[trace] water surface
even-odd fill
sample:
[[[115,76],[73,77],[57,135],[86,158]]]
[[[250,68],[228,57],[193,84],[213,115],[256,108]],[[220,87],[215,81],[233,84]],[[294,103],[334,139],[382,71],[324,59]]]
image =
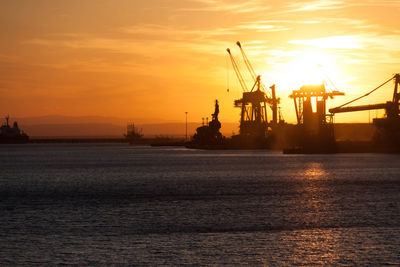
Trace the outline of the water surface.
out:
[[[83,144],[73,145],[32,144],[28,145],[0,145],[0,261],[2,265],[67,264],[108,265],[112,264],[161,265],[200,264],[304,265],[314,264],[335,265],[357,265],[400,264],[400,155],[365,154],[309,155],[284,155],[278,152],[258,151],[207,151],[170,148],[136,147],[118,144]]]

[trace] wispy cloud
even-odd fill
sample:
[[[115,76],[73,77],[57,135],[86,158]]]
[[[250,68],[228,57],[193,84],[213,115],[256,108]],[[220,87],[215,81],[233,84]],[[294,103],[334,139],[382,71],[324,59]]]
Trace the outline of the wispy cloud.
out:
[[[400,36],[395,34],[388,34],[388,35],[373,33],[362,33],[364,34],[359,34],[343,36],[331,36],[323,38],[318,38],[306,40],[293,40],[288,43],[294,45],[309,46],[321,49],[329,49],[340,58],[343,63],[348,64],[360,64],[374,66],[378,64],[398,64],[400,61]]]
[[[313,0],[311,1],[304,1],[293,3],[287,5],[284,11],[280,11],[276,13],[290,13],[303,12],[322,11],[326,10],[327,11],[331,10],[348,8],[361,7],[386,7],[384,8],[393,7],[400,7],[400,0],[388,0],[376,1],[374,0],[356,1],[328,0]]]
[[[216,27],[211,29],[192,29],[180,27],[164,26],[157,25],[153,24],[142,24],[121,28],[122,32],[129,34],[133,36],[139,37],[143,39],[150,39],[154,40],[158,39],[167,40],[182,40],[189,39],[194,37],[203,39],[204,38],[212,38],[217,36],[237,34],[235,27],[228,27],[224,28],[220,27]]]
[[[267,5],[266,5],[265,1],[257,0],[252,0],[237,2],[232,1],[216,0],[192,0],[192,2],[199,3],[199,6],[187,8],[182,8],[178,10],[182,11],[207,12],[221,12],[238,13],[242,13],[259,12],[267,10],[271,8]]]
[[[386,35],[374,33],[365,33],[361,34],[338,36],[330,36],[322,38],[317,38],[305,40],[292,40],[288,42],[292,44],[311,46],[321,48],[346,49],[356,49],[375,50],[380,49],[388,51],[400,51],[400,36],[393,34]]]
[[[139,54],[143,56],[155,58],[161,54],[170,54],[179,50],[179,55],[192,51],[211,54],[221,54],[227,45],[235,41],[237,36],[252,33],[252,34],[283,31],[287,31],[292,29],[286,25],[289,23],[282,24],[282,21],[262,20],[251,22],[243,22],[230,27],[215,27],[200,29],[193,29],[182,27],[164,26],[153,24],[140,24],[121,28],[117,30],[113,37],[99,36],[92,34],[57,35],[31,39],[23,42],[26,44],[48,46],[55,46],[66,47],[76,49],[98,49],[105,50],[116,53]]]
[[[353,36],[331,36],[323,38],[318,38],[307,40],[292,40],[288,42],[292,44],[313,46],[320,48],[328,48],[349,49],[357,49],[362,48],[362,46],[357,39]]]
[[[287,8],[289,8],[284,12],[304,12],[311,11],[328,10],[337,9],[346,7],[346,6],[345,2],[341,1],[333,0],[320,0],[316,1],[300,2],[289,4]]]
[[[355,6],[374,7],[391,7],[395,6],[400,7],[400,1],[398,0],[382,0],[378,1],[372,0],[365,0],[363,1],[356,1],[352,3],[348,3],[348,6]]]
[[[235,27],[236,29],[249,30],[254,30],[258,32],[267,32],[286,31],[292,29],[291,27],[287,26],[287,23],[282,21],[276,21],[278,22],[272,21],[255,21],[248,23],[244,23]]]

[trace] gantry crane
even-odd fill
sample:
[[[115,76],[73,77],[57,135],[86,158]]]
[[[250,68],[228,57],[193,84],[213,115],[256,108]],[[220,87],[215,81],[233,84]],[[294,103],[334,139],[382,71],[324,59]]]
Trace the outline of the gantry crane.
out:
[[[268,90],[266,89],[264,84],[260,81],[260,86],[262,90],[266,93],[267,97],[267,101],[272,111],[272,117],[273,115],[272,123],[275,123],[274,124],[278,122],[278,104],[280,103],[280,99],[275,97],[277,96],[276,95],[275,84],[270,87],[272,93],[268,94]],[[254,82],[258,81],[257,80],[257,76],[252,65],[249,60],[240,42],[238,40],[236,43],[240,50],[244,61],[247,68]],[[279,118],[279,121],[281,121],[281,118]],[[283,122],[283,117],[282,120]]]
[[[332,153],[336,151],[333,124],[333,120],[331,119],[328,122],[327,118],[331,118],[331,116],[326,114],[326,100],[338,96],[344,95],[344,93],[337,90],[327,91],[324,83],[317,85],[304,85],[298,90],[294,90],[290,96],[294,101],[297,120],[297,127],[294,147],[299,148],[299,153]],[[313,108],[313,102],[315,103],[316,109],[314,112]]]
[[[293,90],[291,95],[288,97],[293,98],[296,113],[297,123],[307,125],[315,121],[317,126],[326,123],[326,100],[329,98],[333,99],[335,95],[336,96],[341,96],[345,94],[337,90],[329,91],[326,90],[325,84],[321,84],[319,85],[307,85],[303,86],[298,90]],[[317,110],[314,112],[312,108],[312,102],[314,98],[316,102],[316,106]]]
[[[240,134],[244,136],[248,136],[252,137],[263,138],[266,136],[267,126],[268,128],[266,105],[267,107],[267,98],[265,92],[260,90],[260,76],[258,76],[255,83],[252,88],[250,92],[243,92],[242,98],[234,101],[235,108],[236,107],[242,108],[241,109]]]
[[[267,96],[267,92],[261,82],[260,76],[255,74],[254,70],[252,67],[239,42],[236,43],[240,47],[246,65],[254,81],[254,83],[250,91],[247,88],[246,83],[234,58],[229,48],[227,50],[231,60],[235,73],[243,90],[243,94],[242,98],[234,101],[235,107],[241,108],[240,135],[256,137],[266,137],[268,126],[276,126],[278,119],[278,107],[279,99],[276,98],[275,85],[271,86],[271,97]],[[267,112],[267,105],[272,109],[273,117],[272,121],[268,123]]]

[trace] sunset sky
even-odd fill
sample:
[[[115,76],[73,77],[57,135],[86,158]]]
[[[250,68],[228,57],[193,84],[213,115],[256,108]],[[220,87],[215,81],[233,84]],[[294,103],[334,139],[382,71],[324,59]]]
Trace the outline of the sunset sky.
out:
[[[246,74],[236,42],[240,40],[255,69],[267,86],[276,84],[277,94],[282,100],[283,117],[290,122],[296,122],[292,100],[288,98],[291,91],[306,83],[315,83],[327,75],[339,90],[347,94],[327,103],[329,108],[338,105],[367,92],[400,71],[400,1],[342,1],[338,0],[312,1],[267,1],[249,0],[245,1],[193,0],[112,0],[59,0],[5,0],[0,2],[0,70],[0,115],[10,114],[15,117],[51,115],[84,116],[94,115],[141,119],[149,122],[185,121],[185,110],[189,112],[189,121],[199,121],[213,112],[213,100],[220,100],[220,121],[235,122],[239,120],[239,111],[233,107],[233,101],[241,95],[241,89],[233,72],[226,50],[229,46]],[[385,102],[391,98],[393,88],[390,84],[357,104]],[[338,115],[336,121],[368,121],[368,112]]]

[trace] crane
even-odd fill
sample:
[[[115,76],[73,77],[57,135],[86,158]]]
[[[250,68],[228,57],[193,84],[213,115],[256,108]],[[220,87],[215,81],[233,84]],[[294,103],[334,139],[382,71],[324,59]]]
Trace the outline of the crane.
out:
[[[292,94],[289,97],[293,99],[294,101],[295,108],[298,125],[309,121],[307,116],[311,116],[312,112],[312,103],[311,105],[312,98],[315,98],[317,102],[318,124],[324,124],[326,115],[325,112],[326,103],[325,103],[328,98],[334,98],[334,96],[341,96],[345,93],[336,90],[330,91],[332,92],[327,92],[324,84],[320,85],[306,85],[301,87],[300,90],[293,90]]]
[[[336,145],[334,136],[334,132],[332,116],[326,114],[326,101],[330,98],[343,95],[345,94],[337,90],[327,91],[324,83],[317,85],[304,85],[298,90],[294,90],[290,96],[293,99],[296,113],[297,121],[295,144],[295,146],[300,147],[300,153],[332,153],[336,151]],[[313,108],[314,105],[316,109]]]
[[[330,109],[329,110],[332,114],[348,112],[362,111],[369,110],[381,109],[385,109],[388,117],[398,117],[400,112],[399,109],[400,93],[398,92],[400,81],[400,74],[395,74],[395,75],[371,91],[364,95],[346,103],[338,107]],[[392,80],[396,81],[395,82],[394,91],[392,100],[385,103],[374,104],[366,105],[352,106],[346,107],[347,105],[356,101],[369,95],[373,92],[380,88]]]
[[[253,80],[254,84],[259,84],[261,89],[266,93],[266,101],[269,105],[272,111],[272,121],[275,125],[278,121],[278,104],[280,103],[280,99],[276,97],[276,87],[277,86],[273,85],[270,87],[271,93],[269,94],[265,87],[265,86],[261,81],[257,81],[257,80],[259,76],[255,73],[254,69],[247,56],[240,42],[238,40],[236,43],[240,50],[245,64]],[[240,81],[239,75],[242,78],[236,64],[236,68],[234,65],[235,73],[237,69],[237,75]],[[228,53],[230,54],[232,60],[233,58],[229,49]],[[233,63],[235,61],[232,61],[232,65]],[[255,87],[254,85],[252,91]]]
[[[328,109],[333,114],[348,112],[352,112],[370,110],[384,109],[386,113],[386,117],[382,118],[377,118],[373,120],[373,124],[375,125],[378,130],[375,137],[375,141],[384,145],[388,145],[390,146],[394,145],[396,146],[400,145],[400,94],[399,90],[400,78],[400,74],[395,74],[389,79],[377,87],[365,94],[336,108]],[[367,105],[351,106],[346,106],[352,103],[371,94],[373,92],[377,90],[392,80],[394,81],[394,88],[392,100],[385,103],[371,104]]]
[[[256,81],[253,86],[250,92],[243,92],[242,98],[234,101],[235,107],[241,108],[240,135],[258,139],[259,138],[264,138],[266,137],[269,124],[268,124],[266,108],[267,104],[267,98],[265,92],[260,90],[260,76],[257,76]]]
[[[240,130],[240,135],[252,138],[264,138],[266,135],[268,126],[266,109],[267,103],[268,98],[266,97],[265,93],[260,90],[260,78],[258,77],[250,91],[248,90],[245,82],[237,64],[229,48],[226,49],[229,55],[235,72],[241,86],[243,90],[243,94],[242,98],[234,101],[234,106],[241,109]],[[257,88],[257,90],[253,89]]]

